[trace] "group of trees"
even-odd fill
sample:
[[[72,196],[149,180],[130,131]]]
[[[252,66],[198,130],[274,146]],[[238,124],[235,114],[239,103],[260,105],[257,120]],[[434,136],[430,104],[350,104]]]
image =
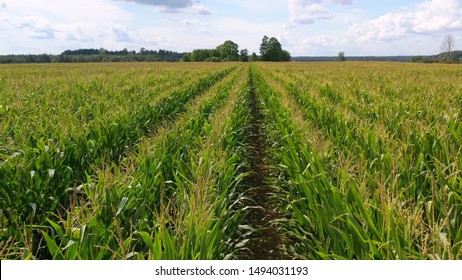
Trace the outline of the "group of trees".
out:
[[[413,56],[411,59],[412,62],[429,63],[462,63],[462,51],[455,51],[455,40],[452,35],[448,34],[444,38],[440,48],[441,52],[440,54],[431,56]]]
[[[54,56],[46,54],[41,54],[35,55],[29,54],[31,55],[4,55],[0,56],[0,63],[2,64],[23,63],[49,63],[53,62],[56,56]]]
[[[289,52],[285,50],[282,49],[282,46],[278,40],[274,37],[269,38],[265,35],[262,40],[262,42],[260,46],[260,53],[261,55],[260,60],[263,61],[289,61],[291,60],[291,56]]]
[[[239,51],[239,45],[229,39],[222,44],[218,46],[214,49],[196,49],[191,52],[187,54],[183,57],[182,61],[189,62],[189,61],[198,62],[204,62],[202,61],[210,62],[233,61],[243,61],[245,62],[249,60],[248,49],[243,49]]]
[[[462,56],[460,52],[461,51],[454,51],[455,47],[455,40],[453,36],[449,34],[445,36],[441,46],[440,62],[452,63],[457,62],[462,62]]]
[[[241,61],[245,62],[250,61],[291,61],[291,56],[289,52],[282,49],[282,46],[277,39],[273,37],[271,39],[264,35],[260,48],[260,57],[255,52],[250,55],[248,49],[243,49],[239,51],[239,45],[229,39],[222,44],[213,49],[196,49],[184,56],[182,61],[189,62],[189,61],[198,62],[204,62],[237,61]]]
[[[260,57],[254,52],[250,55],[248,49],[243,49],[239,50],[239,45],[229,39],[222,44],[213,49],[196,49],[189,53],[181,53],[165,50],[149,50],[142,48],[138,51],[132,50],[130,51],[126,49],[113,51],[102,48],[98,49],[90,49],[67,50],[58,55],[43,54],[35,55],[6,55],[0,56],[0,63],[46,63],[75,62],[79,63],[84,62],[143,62],[166,61],[170,62],[183,61],[187,62],[192,61],[196,62],[205,61],[217,62],[226,61],[290,61],[291,57],[290,53],[282,48],[282,46],[276,38],[264,36],[260,48]]]
[[[146,62],[164,61],[173,62],[177,62],[183,57],[185,53],[181,53],[165,50],[146,50],[145,48],[141,48],[139,52],[132,50],[130,51],[126,49],[113,51],[107,50],[103,48],[98,49],[89,49],[67,50],[58,55],[41,54],[37,55],[6,55],[0,56],[0,63],[59,63],[76,62],[80,63],[85,62]]]
[[[93,49],[65,50],[59,57],[59,61],[55,62],[162,62],[160,61],[169,62],[178,62],[183,57],[184,53],[180,53],[167,50],[149,50],[142,48],[137,52],[134,50],[129,51],[127,49],[112,51],[101,48],[99,49]]]

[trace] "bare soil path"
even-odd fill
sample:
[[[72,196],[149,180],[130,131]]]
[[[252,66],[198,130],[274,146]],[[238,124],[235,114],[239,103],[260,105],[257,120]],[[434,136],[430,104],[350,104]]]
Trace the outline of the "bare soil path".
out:
[[[250,77],[249,81],[251,90],[249,97],[249,105],[251,110],[250,129],[250,134],[247,139],[251,152],[249,156],[251,175],[247,176],[244,182],[249,188],[247,194],[253,201],[250,212],[247,217],[247,223],[256,229],[248,244],[249,251],[241,259],[271,260],[284,259],[288,258],[285,248],[286,239],[281,234],[281,230],[275,225],[274,221],[282,216],[273,198],[273,190],[270,184],[270,171],[267,164],[267,144],[265,140],[264,123],[264,117],[259,104],[257,93],[253,85],[252,74],[250,71]]]

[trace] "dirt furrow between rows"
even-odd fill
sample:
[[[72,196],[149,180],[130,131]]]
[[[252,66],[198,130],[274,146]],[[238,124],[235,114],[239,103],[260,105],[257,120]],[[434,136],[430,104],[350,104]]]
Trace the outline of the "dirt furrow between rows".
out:
[[[250,198],[249,206],[250,210],[247,216],[247,222],[254,230],[248,245],[249,252],[246,252],[242,259],[273,260],[282,259],[286,258],[284,240],[279,229],[274,222],[281,218],[282,214],[277,210],[278,208],[273,198],[274,193],[270,183],[271,179],[270,170],[267,163],[267,146],[264,127],[264,116],[259,102],[258,95],[253,85],[252,73],[249,69],[249,84],[250,90],[248,104],[250,106],[251,116],[249,122],[249,134],[247,140],[247,144],[249,148],[249,161],[250,175],[245,178],[244,183],[248,188],[247,194]]]

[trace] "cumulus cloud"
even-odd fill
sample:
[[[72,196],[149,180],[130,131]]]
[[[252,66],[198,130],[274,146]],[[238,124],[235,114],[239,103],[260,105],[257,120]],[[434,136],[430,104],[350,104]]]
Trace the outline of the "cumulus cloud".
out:
[[[29,37],[35,39],[55,39],[55,29],[45,18],[37,17],[27,17],[19,21],[14,21],[9,23],[8,29],[15,29],[24,30]]]
[[[115,1],[123,1],[141,4],[154,6],[158,12],[165,13],[179,13],[182,9],[191,8],[195,13],[203,15],[210,15],[211,11],[197,1],[189,0],[172,0],[174,1],[168,0],[112,0]]]
[[[91,24],[84,24],[80,23],[76,24],[56,24],[52,22],[47,18],[38,16],[31,16],[25,17],[12,16],[12,17],[3,19],[0,23],[0,30],[4,30],[10,33],[34,39],[53,39],[71,41],[90,42],[94,40],[95,32],[99,32],[98,28],[102,29],[101,25]]]
[[[386,14],[376,19],[365,22],[361,24],[352,26],[348,32],[349,36],[356,38],[359,42],[376,41],[390,41],[400,39],[410,35],[429,35],[443,32],[462,31],[462,5],[461,1],[453,0],[432,0],[419,5],[415,11],[399,11]]]
[[[288,8],[290,17],[289,21],[292,23],[303,24],[312,24],[319,20],[326,20],[331,19],[334,17],[325,7],[326,4],[347,5],[352,5],[352,0],[329,0],[331,1],[323,0],[288,0]]]
[[[80,26],[76,25],[71,25],[69,26],[64,26],[62,30],[63,35],[65,40],[71,41],[88,42],[93,42],[94,40],[93,36],[86,31]]]
[[[203,15],[210,15],[213,13],[203,5],[198,3],[195,3],[192,7],[193,10],[197,13]]]
[[[289,6],[288,6],[290,17],[290,22],[294,23],[303,24],[312,24],[317,20],[322,19],[328,17],[328,13],[320,4],[321,0],[289,0]]]
[[[199,20],[197,19],[183,19],[175,17],[174,17],[169,18],[173,21],[178,22],[184,25],[189,26],[195,25],[199,24]]]
[[[156,6],[160,6],[170,8],[172,9],[185,8],[190,6],[193,5],[193,1],[189,0],[114,0],[117,1],[123,1],[136,3],[140,4]]]
[[[348,6],[346,5],[352,5],[353,3],[353,1],[351,0],[332,0],[332,2],[336,4]]]
[[[191,26],[191,25],[199,23],[198,22],[198,20],[196,19],[184,19],[180,21],[185,25]]]
[[[123,25],[117,24],[112,26],[112,32],[117,42],[131,42],[132,40],[130,36],[127,31],[127,27]]]

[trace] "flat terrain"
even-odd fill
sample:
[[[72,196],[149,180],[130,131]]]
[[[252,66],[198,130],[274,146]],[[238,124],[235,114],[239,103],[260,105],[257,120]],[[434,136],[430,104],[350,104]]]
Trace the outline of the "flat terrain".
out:
[[[326,63],[141,63],[18,65],[0,66],[0,259],[11,259],[462,259],[462,66],[401,63],[330,62]]]

